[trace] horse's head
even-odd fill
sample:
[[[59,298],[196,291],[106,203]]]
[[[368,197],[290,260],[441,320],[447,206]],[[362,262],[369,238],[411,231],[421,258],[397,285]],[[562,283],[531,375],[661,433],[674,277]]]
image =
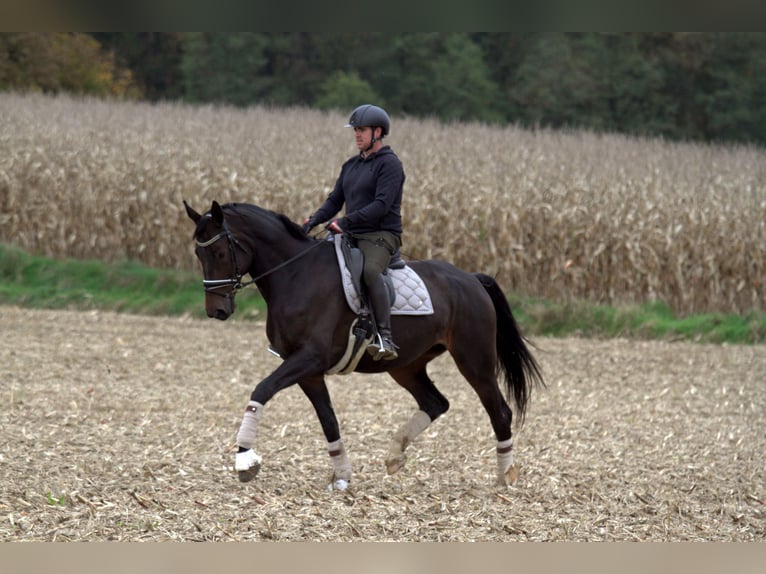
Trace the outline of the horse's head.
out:
[[[223,208],[214,200],[211,210],[202,216],[183,201],[187,214],[196,225],[194,234],[195,246],[195,253],[201,264],[204,278],[203,283],[205,290],[205,306],[208,317],[225,320],[235,311],[235,294],[242,286],[242,276],[247,273],[251,260],[251,255],[236,238],[225,218]]]

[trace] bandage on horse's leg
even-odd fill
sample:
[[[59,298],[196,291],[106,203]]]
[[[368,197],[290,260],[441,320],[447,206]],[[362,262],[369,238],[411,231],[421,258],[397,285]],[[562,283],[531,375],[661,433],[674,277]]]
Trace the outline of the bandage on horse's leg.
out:
[[[341,440],[339,426],[323,375],[306,378],[298,384],[314,407],[319,420],[328,445],[328,451],[333,468],[328,484],[329,489],[344,490],[348,487],[352,477],[352,467],[344,446]]]
[[[512,437],[504,441],[498,441],[496,449],[497,457],[497,484],[501,486],[506,486],[516,484],[518,477],[518,467],[514,465],[513,458]]]
[[[426,365],[444,350],[439,349],[423,356],[419,362],[404,368],[389,372],[397,383],[408,391],[417,402],[419,409],[393,436],[385,462],[388,474],[393,474],[398,471],[404,466],[406,461],[405,450],[430,424],[449,409],[449,402],[439,391],[427,374]]]
[[[488,346],[471,351],[466,342],[479,338],[485,326],[465,321],[456,329],[451,340],[450,351],[460,372],[469,382],[476,392],[490,419],[496,439],[497,468],[496,481],[498,485],[509,485],[515,483],[517,476],[517,469],[513,463],[512,436],[512,426],[513,412],[503,397],[497,381],[498,350]]]
[[[391,475],[403,468],[406,462],[406,457],[404,453],[408,445],[416,439],[431,423],[431,419],[428,414],[419,409],[394,435],[385,462],[388,474]]]
[[[258,473],[260,469],[262,461],[261,457],[252,450],[258,425],[263,409],[263,404],[256,401],[251,400],[246,408],[236,439],[239,450],[235,458],[235,469],[241,482],[247,482],[253,479]]]
[[[341,440],[340,439],[328,443],[328,451],[333,467],[333,471],[329,483],[329,489],[346,490],[352,478],[352,470],[350,461]]]

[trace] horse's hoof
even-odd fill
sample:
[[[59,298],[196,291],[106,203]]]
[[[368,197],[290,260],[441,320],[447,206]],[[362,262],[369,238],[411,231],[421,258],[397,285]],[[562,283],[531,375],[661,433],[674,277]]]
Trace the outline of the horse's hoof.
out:
[[[262,458],[251,449],[236,454],[235,463],[235,470],[237,471],[240,482],[249,482],[256,476],[261,468]]]
[[[518,465],[512,465],[504,474],[499,476],[497,482],[498,486],[511,486],[515,485],[518,480],[519,469]]]
[[[332,492],[334,490],[343,491],[347,490],[349,486],[349,482],[344,479],[336,479],[328,485],[328,491]]]
[[[390,459],[385,462],[388,475],[393,475],[404,467],[406,462],[406,457],[402,454]]]
[[[243,471],[238,471],[238,478],[240,482],[248,482],[255,478],[258,473],[260,469],[260,465],[256,465],[250,469]]]
[[[333,490],[344,491],[349,488],[352,477],[352,472],[349,470],[344,470],[339,472],[334,470],[329,476],[327,480],[327,490],[332,493]]]

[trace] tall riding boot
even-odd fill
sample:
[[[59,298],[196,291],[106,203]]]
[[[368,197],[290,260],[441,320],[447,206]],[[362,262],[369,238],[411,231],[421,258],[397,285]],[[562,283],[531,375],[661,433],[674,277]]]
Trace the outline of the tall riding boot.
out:
[[[392,341],[390,315],[391,308],[389,295],[382,276],[379,275],[372,285],[368,285],[368,294],[378,331],[379,337],[373,340],[368,349],[373,355],[373,360],[392,360],[398,358],[397,348]]]

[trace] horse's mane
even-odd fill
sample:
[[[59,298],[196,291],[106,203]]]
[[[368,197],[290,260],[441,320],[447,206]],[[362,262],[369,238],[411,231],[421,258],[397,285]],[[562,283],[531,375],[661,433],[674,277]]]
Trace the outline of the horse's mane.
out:
[[[302,227],[283,214],[272,211],[253,204],[241,203],[229,203],[222,205],[223,209],[233,212],[242,217],[247,218],[258,217],[268,219],[281,226],[292,236],[297,239],[306,240],[307,236],[303,231]]]

